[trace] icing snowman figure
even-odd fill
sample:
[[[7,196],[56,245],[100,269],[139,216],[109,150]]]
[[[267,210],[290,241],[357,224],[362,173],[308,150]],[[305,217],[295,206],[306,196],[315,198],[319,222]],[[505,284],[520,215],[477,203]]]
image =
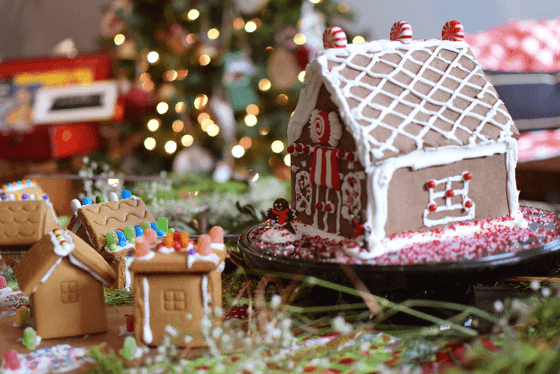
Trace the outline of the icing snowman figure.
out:
[[[286,229],[293,234],[295,234],[295,231],[291,223],[291,222],[296,216],[296,211],[289,208],[289,204],[287,200],[282,198],[277,198],[273,204],[273,208],[269,208],[267,211],[266,216],[268,219],[272,219],[278,223],[278,225]]]

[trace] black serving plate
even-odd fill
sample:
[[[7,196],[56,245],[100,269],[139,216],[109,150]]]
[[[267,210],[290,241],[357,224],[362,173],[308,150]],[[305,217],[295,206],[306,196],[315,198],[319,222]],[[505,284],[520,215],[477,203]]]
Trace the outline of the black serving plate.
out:
[[[476,283],[490,283],[516,276],[547,276],[560,268],[560,239],[544,244],[537,244],[532,248],[463,261],[399,265],[349,264],[351,268],[372,293],[385,296],[400,295],[406,298],[428,293],[447,294],[446,299],[453,299],[452,292],[459,293],[457,302],[464,296],[463,292]],[[294,259],[282,257],[254,245],[250,238],[252,232],[262,226],[258,225],[244,232],[239,238],[238,245],[249,266],[260,270],[293,273],[301,273],[336,283],[352,286],[339,264],[332,262],[315,261],[306,259]]]

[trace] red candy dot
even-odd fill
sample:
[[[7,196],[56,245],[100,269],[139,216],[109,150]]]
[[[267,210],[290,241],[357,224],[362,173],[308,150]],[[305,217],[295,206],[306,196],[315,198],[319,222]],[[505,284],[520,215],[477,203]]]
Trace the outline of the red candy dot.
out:
[[[431,189],[435,188],[436,184],[435,181],[428,181],[430,182],[426,182],[428,183],[426,184],[429,189]]]
[[[326,204],[325,209],[327,212],[331,212],[332,210],[332,206],[329,202],[329,204]]]
[[[471,174],[467,172],[467,174],[466,172],[463,176],[463,179],[466,181],[468,181],[472,179],[472,175]]]
[[[316,209],[321,210],[322,210],[323,206],[324,205],[320,202],[319,201],[316,205]]]
[[[446,196],[449,198],[453,197],[455,196],[455,192],[452,190],[447,190],[446,192]]]
[[[469,200],[465,202],[465,207],[467,208],[471,208],[473,205],[472,201]]]
[[[337,157],[341,159],[344,158],[345,154],[345,151],[343,150],[338,150],[336,154]]]
[[[310,147],[307,145],[303,147],[303,153],[307,153],[306,154],[310,152]]]
[[[297,144],[295,147],[295,149],[297,152],[301,152],[303,147],[301,144]]]
[[[430,206],[429,204],[428,210],[429,208],[430,212],[435,212],[437,209],[437,205],[435,204],[431,204]]]
[[[292,153],[294,150],[294,146],[290,145],[289,147],[288,145],[287,151],[288,153]]]
[[[354,161],[354,154],[352,153],[348,153],[346,158],[347,158],[348,161]]]

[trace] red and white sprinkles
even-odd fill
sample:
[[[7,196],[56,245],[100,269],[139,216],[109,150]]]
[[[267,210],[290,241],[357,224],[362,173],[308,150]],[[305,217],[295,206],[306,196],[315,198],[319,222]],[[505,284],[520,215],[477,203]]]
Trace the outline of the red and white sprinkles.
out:
[[[412,31],[411,27],[409,23],[405,21],[399,21],[394,23],[391,29],[390,34],[390,41],[399,41],[404,44],[409,44],[412,40]]]
[[[258,247],[279,256],[294,259],[304,259],[318,261],[344,263],[358,263],[375,265],[435,263],[445,261],[459,261],[485,257],[498,254],[515,252],[560,239],[560,219],[556,214],[538,209],[525,207],[520,207],[523,218],[531,224],[538,223],[542,228],[504,227],[508,222],[513,221],[513,217],[505,217],[467,222],[459,222],[445,228],[430,231],[437,237],[435,239],[424,243],[412,243],[407,247],[393,252],[389,252],[369,260],[359,260],[344,254],[342,247],[356,245],[352,238],[339,241],[318,237],[306,237],[290,242],[273,244],[260,241],[261,234],[269,229],[265,226],[251,232],[250,240]],[[483,227],[486,229],[465,237],[449,239],[437,239],[445,237],[445,233],[450,230],[455,230],[475,225]],[[392,235],[386,239],[393,240],[407,239],[426,232],[407,232]]]
[[[345,33],[340,27],[334,26],[327,29],[323,34],[323,45],[325,49],[332,48],[345,48],[347,45],[347,38]]]
[[[465,36],[463,27],[461,23],[455,20],[450,20],[443,26],[442,33],[442,39],[452,41],[463,41]]]

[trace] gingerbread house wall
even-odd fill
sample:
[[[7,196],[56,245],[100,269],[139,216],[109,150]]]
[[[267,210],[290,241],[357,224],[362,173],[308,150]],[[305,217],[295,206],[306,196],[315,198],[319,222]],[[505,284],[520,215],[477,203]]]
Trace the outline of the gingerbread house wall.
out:
[[[505,216],[510,214],[506,190],[507,177],[506,160],[505,154],[497,154],[490,156],[463,160],[448,165],[434,166],[414,171],[410,168],[400,168],[395,171],[389,184],[387,201],[388,213],[385,228],[385,235],[409,231],[423,231],[443,227],[444,224],[434,225],[429,227],[425,225],[423,217],[430,201],[427,183],[432,180],[440,180],[453,176],[459,176],[468,171],[472,176],[468,186],[468,192],[466,197],[474,203],[474,219],[484,219]],[[456,209],[451,211],[430,212],[427,217],[434,220],[442,219],[446,217],[464,217],[466,213],[465,209]],[[461,205],[463,196],[458,194],[449,200],[452,204]],[[463,182],[452,182],[452,189],[462,189],[464,186]],[[446,183],[440,183],[434,190],[443,191]],[[445,198],[439,198],[435,200],[438,205],[445,204]]]
[[[354,227],[351,219],[347,219],[348,215],[341,214],[342,206],[342,191],[332,189],[314,184],[309,181],[310,189],[309,209],[304,209],[297,201],[303,198],[297,190],[298,176],[301,172],[311,173],[313,157],[313,152],[305,153],[294,151],[291,155],[292,170],[291,175],[291,205],[297,212],[297,218],[303,222],[325,231],[338,234],[347,237],[354,237]],[[359,204],[355,205],[355,218],[358,223],[363,223],[365,216],[363,212],[367,205],[366,181],[364,169],[356,156],[353,162],[343,159],[339,159],[339,170],[341,177],[341,182],[344,186],[345,178],[352,176],[358,181],[360,194],[359,199]],[[322,86],[319,92],[317,103],[315,109],[330,112],[337,112],[341,125],[343,123],[338,114],[338,108],[332,101],[326,88]],[[346,126],[342,125],[343,132],[338,144],[335,148],[347,152],[351,152],[355,154],[356,146],[354,138],[348,131]],[[318,145],[310,138],[310,122],[308,121],[295,143],[312,146]],[[317,202],[330,202],[335,208],[330,212],[316,208]]]
[[[37,334],[44,339],[61,337],[74,336],[104,332],[108,330],[103,285],[85,271],[78,268],[71,264],[68,258],[64,258],[44,283],[40,284],[32,295],[32,308]],[[69,298],[63,299],[63,293],[67,291],[67,296],[75,291],[68,289],[69,283],[63,284],[65,282],[69,282],[76,286],[75,294],[78,299],[74,302]]]

